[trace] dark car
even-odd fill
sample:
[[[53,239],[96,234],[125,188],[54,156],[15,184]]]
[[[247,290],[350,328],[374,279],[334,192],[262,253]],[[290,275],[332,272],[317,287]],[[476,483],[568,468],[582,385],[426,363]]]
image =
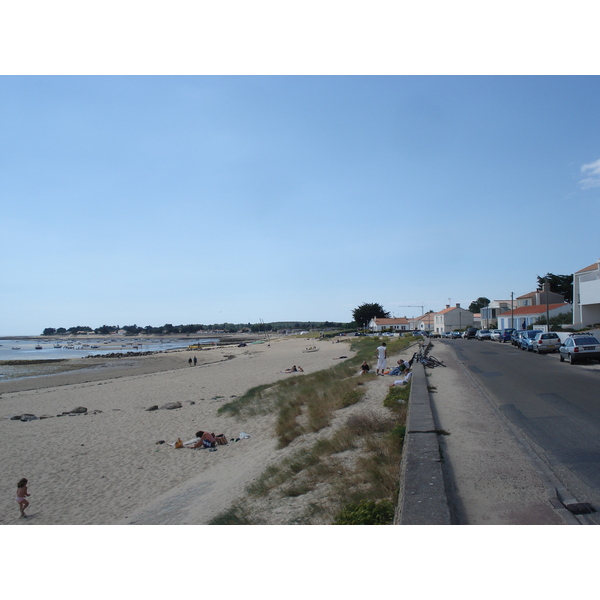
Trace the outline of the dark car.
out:
[[[521,350],[532,351],[533,347],[532,345],[533,341],[537,334],[542,332],[539,330],[527,330],[521,334],[520,341],[520,346]]]
[[[572,364],[591,359],[600,360],[600,343],[595,336],[588,334],[576,334],[569,336],[559,348],[560,360],[562,363],[566,358]]]
[[[476,338],[477,330],[475,327],[468,327],[464,333],[463,336],[464,339],[474,339]]]
[[[498,338],[498,342],[505,343],[511,341],[512,335],[512,333],[516,330],[513,328],[509,328],[511,329],[506,329],[501,332]]]

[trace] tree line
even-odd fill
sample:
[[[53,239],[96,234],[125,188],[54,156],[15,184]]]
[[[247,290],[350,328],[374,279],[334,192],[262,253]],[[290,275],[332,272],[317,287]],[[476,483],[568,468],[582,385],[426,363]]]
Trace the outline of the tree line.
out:
[[[67,328],[62,327],[56,328],[47,327],[42,331],[42,336],[65,335],[76,335],[80,333],[86,334],[91,333],[99,335],[113,335],[122,330],[127,335],[154,335],[191,334],[215,331],[230,333],[236,333],[242,331],[248,331],[253,333],[268,332],[284,329],[328,329],[332,328],[345,329],[350,328],[353,324],[326,321],[322,322],[310,321],[306,322],[294,321],[266,323],[224,323],[207,325],[203,324],[195,324],[179,325],[167,324],[156,327],[148,325],[144,327],[133,325],[104,325],[94,329],[88,326],[75,326]]]

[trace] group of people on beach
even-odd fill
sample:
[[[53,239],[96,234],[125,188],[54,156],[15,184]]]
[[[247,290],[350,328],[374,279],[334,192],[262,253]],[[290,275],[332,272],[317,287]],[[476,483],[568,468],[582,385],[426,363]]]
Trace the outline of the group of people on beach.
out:
[[[393,376],[396,375],[405,375],[402,379],[395,380],[390,386],[391,387],[403,385],[409,383],[412,377],[412,365],[413,359],[406,361],[401,359],[397,361],[398,366],[391,370],[388,374]],[[386,375],[387,349],[385,341],[383,344],[376,349],[377,364],[376,369],[376,374],[382,376]],[[369,373],[371,369],[366,359],[361,366],[361,374]]]

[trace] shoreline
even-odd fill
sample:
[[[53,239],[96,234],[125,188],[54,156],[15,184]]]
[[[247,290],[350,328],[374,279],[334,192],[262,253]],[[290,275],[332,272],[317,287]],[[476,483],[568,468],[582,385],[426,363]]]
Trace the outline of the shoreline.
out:
[[[48,377],[55,378],[62,374],[78,371],[84,371],[92,373],[100,369],[113,370],[115,376],[121,376],[123,366],[134,366],[131,361],[135,361],[138,373],[148,373],[155,369],[160,370],[166,370],[153,366],[148,371],[139,360],[145,357],[185,352],[201,353],[210,350],[234,347],[241,343],[253,344],[260,340],[254,335],[250,334],[243,337],[236,334],[223,334],[222,338],[217,342],[190,349],[195,343],[180,347],[161,350],[146,350],[132,351],[117,345],[114,352],[103,354],[88,354],[84,356],[40,359],[36,358],[24,359],[6,359],[0,360],[0,367],[5,367],[11,375],[0,379],[0,391],[15,391],[37,387],[35,383],[24,387],[20,385],[3,387],[3,384],[24,379],[28,380]],[[172,336],[172,342],[179,340],[183,342],[189,341],[179,336]],[[52,386],[52,380],[40,382],[40,386]],[[69,381],[64,379],[56,385],[66,385]],[[18,339],[34,341],[32,337]],[[92,380],[98,380],[97,376],[91,375]],[[126,336],[121,336],[124,340],[118,340],[117,344],[126,339]],[[206,339],[216,339],[207,335]],[[103,336],[112,339],[116,336]],[[0,338],[14,340],[18,338]],[[179,368],[174,365],[168,368]],[[100,340],[102,336],[93,339]],[[166,335],[159,338],[165,339]]]

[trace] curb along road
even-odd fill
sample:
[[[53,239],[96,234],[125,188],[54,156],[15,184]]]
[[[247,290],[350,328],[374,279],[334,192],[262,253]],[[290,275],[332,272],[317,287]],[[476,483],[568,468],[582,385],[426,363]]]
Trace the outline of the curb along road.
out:
[[[394,524],[403,525],[415,525],[422,524],[443,525],[452,524],[450,511],[445,489],[439,444],[432,412],[424,365],[414,364],[412,378],[403,455],[400,471],[400,489]],[[430,341],[424,349],[424,353],[431,347]]]

